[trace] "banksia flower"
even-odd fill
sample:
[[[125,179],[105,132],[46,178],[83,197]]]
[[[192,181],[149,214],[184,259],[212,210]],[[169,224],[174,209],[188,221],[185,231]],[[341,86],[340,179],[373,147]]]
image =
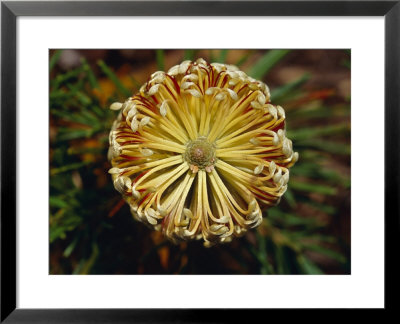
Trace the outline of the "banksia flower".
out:
[[[262,221],[262,210],[277,204],[286,190],[289,177],[289,168],[298,160],[298,154],[292,150],[292,142],[285,135],[285,113],[282,107],[270,103],[269,88],[262,82],[251,78],[234,66],[216,63],[210,64],[199,58],[196,62],[186,61],[171,68],[168,72],[155,72],[137,94],[122,103],[113,103],[110,108],[121,111],[111,130],[109,156],[113,167],[108,171],[112,176],[115,188],[119,191],[130,206],[133,217],[162,232],[173,241],[203,239],[206,246],[231,241],[233,237],[241,235],[249,229],[258,226]]]

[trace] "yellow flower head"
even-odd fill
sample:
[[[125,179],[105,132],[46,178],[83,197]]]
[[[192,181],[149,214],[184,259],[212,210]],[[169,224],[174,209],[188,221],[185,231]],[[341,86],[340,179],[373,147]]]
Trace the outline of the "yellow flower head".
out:
[[[285,113],[282,107],[271,104],[269,89],[263,82],[253,79],[233,65],[214,63],[210,64],[199,58],[196,62],[186,61],[171,68],[167,73],[159,71],[152,74],[148,82],[143,85],[138,93],[123,103],[113,103],[110,108],[121,111],[111,130],[109,139],[110,143],[109,157],[113,167],[108,171],[112,176],[115,188],[121,193],[128,204],[134,217],[160,231],[173,241],[203,239],[206,247],[216,243],[229,242],[249,229],[258,226],[262,221],[262,209],[277,204],[286,190],[289,177],[289,168],[298,160],[298,153],[292,151],[292,142],[285,135]]]

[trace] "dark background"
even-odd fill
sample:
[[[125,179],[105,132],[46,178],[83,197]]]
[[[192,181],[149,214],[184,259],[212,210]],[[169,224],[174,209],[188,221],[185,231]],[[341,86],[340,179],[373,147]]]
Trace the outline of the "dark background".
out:
[[[50,50],[50,218],[50,251],[49,274],[350,274],[350,50],[80,50]],[[107,160],[108,133],[116,113],[107,109],[110,103],[123,100],[134,94],[154,71],[167,69],[185,59],[194,59],[201,57],[211,62],[225,62],[237,65],[251,76],[265,81],[271,90],[273,103],[282,105],[286,112],[288,137],[293,140],[294,149],[300,153],[300,159],[292,169],[287,192],[279,205],[267,211],[262,225],[229,244],[205,249],[199,241],[175,245],[165,240],[162,235],[133,220],[128,208],[114,188],[107,172],[110,166]]]

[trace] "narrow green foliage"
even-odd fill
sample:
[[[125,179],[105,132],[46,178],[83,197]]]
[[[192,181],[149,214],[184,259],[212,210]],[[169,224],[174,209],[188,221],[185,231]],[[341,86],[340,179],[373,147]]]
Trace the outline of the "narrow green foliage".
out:
[[[287,202],[291,208],[295,208],[296,206],[296,199],[292,191],[288,188],[284,196],[284,198]]]
[[[351,147],[350,144],[333,141],[313,139],[308,139],[310,140],[305,140],[296,142],[296,146],[299,148],[303,148],[307,147],[310,149],[314,149],[318,151],[322,151],[334,154],[341,155],[350,155],[351,151]]]
[[[271,101],[275,103],[278,103],[284,100],[284,98],[288,95],[293,91],[296,90],[310,79],[311,75],[307,73],[303,75],[303,76],[296,80],[271,91]]]
[[[75,163],[61,167],[57,168],[54,168],[50,170],[50,175],[54,175],[65,172],[78,169],[90,163],[85,161],[83,162]]]
[[[77,236],[68,246],[64,251],[63,254],[64,257],[67,258],[69,257],[75,248],[79,240],[79,236]]]
[[[74,69],[63,74],[60,74],[50,81],[50,85],[54,90],[57,89],[66,84],[68,84],[75,79],[77,79],[82,72],[82,66],[78,68]],[[50,97],[50,99],[52,94],[51,92]]]
[[[165,60],[164,55],[165,57],[164,50],[160,49],[159,49],[157,50],[156,51],[156,57],[157,67],[159,71],[164,71],[165,67]]]
[[[114,72],[101,60],[100,61],[99,59],[98,64],[102,71],[114,84],[117,89],[124,97],[128,97],[131,95],[131,91],[124,86]]]
[[[49,70],[52,71],[52,69],[53,69],[55,65],[58,61],[61,55],[62,51],[60,50],[56,50],[50,58],[49,65]]]
[[[80,138],[86,139],[90,137],[94,134],[94,130],[92,129],[75,129],[73,130],[64,128],[60,128],[59,131],[58,140],[61,141],[66,141],[76,139],[82,139]]]
[[[305,245],[305,248],[312,251],[319,253],[335,260],[341,263],[347,262],[346,261],[345,257],[341,254],[331,249],[323,247],[320,245],[313,244],[311,245]]]
[[[83,69],[86,73],[87,79],[91,88],[96,89],[100,89],[100,87],[97,79],[92,69],[88,63],[86,59],[83,58],[82,61]]]
[[[218,59],[218,63],[225,63],[226,61],[227,56],[228,52],[228,50],[227,49],[224,49],[220,50],[220,51]]]
[[[315,193],[319,193],[325,195],[334,195],[337,193],[337,189],[329,186],[310,183],[300,181],[293,179],[290,184],[292,189],[295,190],[306,192]]]
[[[317,137],[327,136],[340,135],[350,135],[350,126],[342,123],[339,124],[321,127],[308,128],[296,129],[288,131],[287,132],[289,138],[293,138],[297,141],[314,139]]]
[[[253,51],[248,51],[246,54],[242,55],[238,61],[233,65],[235,65],[239,67],[240,67],[250,58],[253,53]]]
[[[310,274],[314,275],[323,274],[323,272],[316,264],[309,260],[310,259],[303,255],[298,255],[297,257],[297,261],[301,267],[302,273],[306,274]]]
[[[268,259],[267,245],[267,241],[266,237],[257,232],[257,236],[259,247],[257,254],[258,260],[260,261],[261,265],[260,273],[263,274],[270,274],[274,273],[273,267],[270,263]]]
[[[184,55],[183,59],[185,60],[189,60],[193,61],[195,59],[196,53],[197,50],[193,49],[187,49],[185,50],[184,51]]]
[[[59,198],[59,197],[54,196],[50,196],[49,199],[49,201],[50,207],[63,208],[64,208],[68,207],[68,203],[64,200]]]
[[[278,63],[291,51],[282,49],[280,50],[271,50],[264,54],[249,70],[247,74],[256,79],[261,79]]]

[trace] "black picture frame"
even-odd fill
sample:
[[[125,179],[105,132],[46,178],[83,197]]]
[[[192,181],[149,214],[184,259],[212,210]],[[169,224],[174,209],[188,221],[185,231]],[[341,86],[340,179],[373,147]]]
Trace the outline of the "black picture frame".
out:
[[[174,322],[181,323],[204,322],[232,322],[237,320],[238,312],[246,316],[267,316],[263,310],[237,310],[219,309],[212,311],[181,309],[16,309],[16,202],[16,113],[16,40],[17,35],[16,20],[18,16],[384,16],[385,24],[385,206],[385,310],[394,310],[396,306],[395,293],[398,287],[398,275],[395,266],[391,266],[392,260],[398,258],[399,216],[399,157],[400,153],[399,140],[400,74],[400,0],[394,1],[122,1],[103,1],[99,2],[79,1],[62,2],[58,1],[2,1],[1,6],[1,199],[1,322],[10,323],[83,323]]]

